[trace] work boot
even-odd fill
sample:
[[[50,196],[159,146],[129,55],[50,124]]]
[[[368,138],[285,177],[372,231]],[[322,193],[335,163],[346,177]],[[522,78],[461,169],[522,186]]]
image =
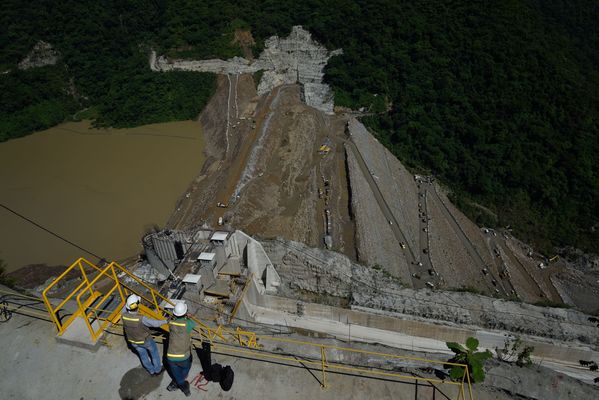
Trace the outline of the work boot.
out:
[[[176,382],[175,381],[171,381],[171,382],[167,387],[167,391],[174,391],[178,389],[178,386]]]
[[[181,389],[186,396],[189,397],[191,396],[190,387],[190,383],[189,385],[188,381],[185,381],[185,382],[182,388]]]

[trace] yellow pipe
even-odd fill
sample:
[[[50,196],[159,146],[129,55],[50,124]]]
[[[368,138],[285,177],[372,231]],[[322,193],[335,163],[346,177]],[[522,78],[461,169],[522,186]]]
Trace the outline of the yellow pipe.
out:
[[[314,347],[318,347],[323,346],[328,349],[333,349],[343,351],[373,355],[391,358],[410,360],[417,361],[421,361],[429,363],[444,364],[465,367],[465,364],[453,363],[442,361],[434,360],[430,360],[416,357],[406,356],[402,356],[385,353],[376,352],[358,349],[344,347],[340,347],[332,345],[325,345],[315,344],[310,342],[300,341],[292,339],[277,338],[261,336],[256,336],[260,339],[269,341],[268,340],[276,342],[281,342],[305,345]]]
[[[47,292],[50,288],[51,288],[56,284],[74,268],[82,258],[80,258],[76,261],[69,267],[60,275],[56,278],[50,284],[42,293],[43,297]]]
[[[332,363],[334,364],[327,364],[327,368],[334,369],[357,372],[363,374],[370,374],[413,380],[423,381],[442,384],[453,385],[462,385],[458,382],[444,381],[436,379],[424,378],[399,374],[391,372],[386,372],[339,365]],[[320,368],[322,365],[321,361],[304,360],[300,360],[290,357],[271,354],[266,354],[247,349],[227,348],[226,351],[243,354],[253,355],[259,358],[268,358],[276,360],[289,361],[289,362],[312,365]],[[216,350],[220,346],[231,346],[224,344],[214,344],[213,346]]]
[[[323,389],[327,387],[326,382],[326,369],[325,371],[327,361],[326,358],[325,350],[324,346],[321,346],[321,352],[322,372],[322,376],[323,382],[322,380],[321,386]]]
[[[246,281],[246,282],[243,289],[239,299],[233,309],[230,316],[229,321],[229,325],[233,320],[241,304],[251,281],[253,277],[253,273],[252,272]]]
[[[0,293],[3,293],[7,295],[13,295],[18,296],[24,298],[40,301],[42,301],[44,300],[40,297],[36,297],[22,294],[18,292],[5,291],[5,290],[0,289]]]
[[[74,296],[76,292],[83,288],[87,284],[90,289],[90,295],[94,295],[89,285],[89,281],[83,267],[82,262],[84,262],[88,265],[99,271],[100,269],[83,258],[79,258],[50,284],[42,293],[42,297],[50,315],[60,334],[64,333],[64,331],[76,317],[77,313],[70,317],[63,323],[60,322],[56,316],[56,313]],[[47,292],[76,267],[79,267],[82,275],[84,279],[57,307],[53,308],[47,297]]]
[[[112,268],[113,276],[114,281],[117,282],[118,289],[121,300],[121,302],[124,302],[125,300],[124,294],[121,286],[117,276],[114,268]]]
[[[472,392],[472,386],[471,384],[469,370],[467,366],[466,367],[466,375],[468,384],[468,388],[469,392],[470,400],[474,400],[474,398]]]
[[[33,311],[22,306],[18,306],[10,304],[6,304],[8,305],[1,306],[13,312],[20,313],[33,316],[44,319],[48,318],[49,314],[44,314]]]

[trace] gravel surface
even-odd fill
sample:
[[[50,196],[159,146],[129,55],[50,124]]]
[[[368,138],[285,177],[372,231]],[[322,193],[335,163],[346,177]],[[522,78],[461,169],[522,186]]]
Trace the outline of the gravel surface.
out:
[[[394,156],[381,144],[375,138],[363,125],[355,120],[350,120],[349,127],[354,142],[358,148],[376,181],[380,191],[396,219],[414,252],[419,249],[418,195],[417,187],[412,174],[408,172],[398,159]]]
[[[356,241],[359,261],[370,266],[379,265],[392,275],[399,278],[406,284],[410,284],[411,280],[408,264],[403,252],[390,228],[389,223],[383,214],[369,186],[360,169],[352,151],[346,148],[346,152],[351,181],[352,207],[356,221]]]
[[[435,268],[444,279],[444,287],[451,288],[463,288],[470,287],[481,291],[490,294],[490,290],[482,278],[482,274],[478,269],[473,269],[473,261],[464,247],[454,230],[441,211],[442,206],[434,196],[427,196],[427,203],[430,219],[429,225],[430,253],[431,259]]]

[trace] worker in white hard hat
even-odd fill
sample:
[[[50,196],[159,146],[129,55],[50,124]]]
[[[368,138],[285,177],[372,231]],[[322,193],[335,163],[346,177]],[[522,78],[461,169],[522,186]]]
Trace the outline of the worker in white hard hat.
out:
[[[139,356],[143,367],[152,375],[160,375],[164,370],[161,361],[161,357],[157,345],[152,336],[149,328],[157,328],[163,325],[167,324],[168,320],[158,320],[149,318],[138,313],[141,298],[134,294],[132,294],[127,298],[124,312],[122,313],[122,317],[124,332],[127,340]]]
[[[194,321],[189,318],[187,304],[184,302],[177,302],[173,311],[174,316],[173,320],[169,321],[169,335],[167,356],[166,361],[172,380],[166,390],[173,391],[180,389],[187,396],[191,396],[190,386],[187,380],[186,380],[192,364],[191,345],[191,333],[196,325]]]

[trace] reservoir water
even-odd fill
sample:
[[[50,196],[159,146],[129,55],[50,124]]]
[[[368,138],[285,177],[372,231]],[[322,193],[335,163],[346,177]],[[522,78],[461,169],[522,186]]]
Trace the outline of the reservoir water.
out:
[[[0,202],[36,222],[84,248],[109,260],[120,260],[141,252],[141,238],[144,232],[156,225],[163,227],[179,198],[199,171],[203,162],[203,139],[199,122],[189,121],[155,124],[129,129],[91,129],[89,121],[65,123],[44,131],[0,144]],[[83,256],[95,262],[92,257],[5,210],[0,207],[0,258],[6,262],[8,272],[29,264],[69,265],[77,258]]]

